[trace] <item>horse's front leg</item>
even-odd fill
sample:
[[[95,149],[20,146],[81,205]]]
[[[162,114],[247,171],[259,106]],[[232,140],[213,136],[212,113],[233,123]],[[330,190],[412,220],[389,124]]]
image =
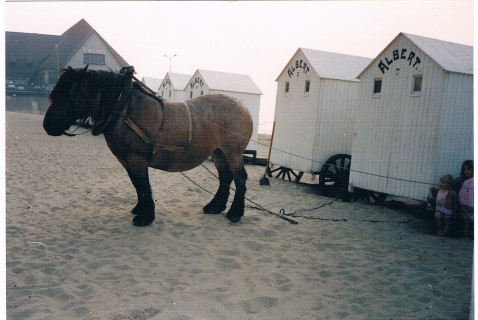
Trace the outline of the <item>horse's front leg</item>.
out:
[[[153,201],[151,188],[149,180],[148,167],[147,163],[141,159],[130,159],[125,166],[132,183],[136,190],[138,202],[132,212],[135,216],[133,219],[133,226],[146,226],[152,223],[155,218],[155,206]]]

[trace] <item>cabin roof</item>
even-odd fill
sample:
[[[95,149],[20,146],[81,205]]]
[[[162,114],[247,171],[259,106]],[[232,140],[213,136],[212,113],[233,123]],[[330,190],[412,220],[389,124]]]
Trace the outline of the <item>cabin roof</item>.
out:
[[[319,77],[331,79],[351,81],[357,81],[357,76],[372,60],[372,58],[336,53],[324,51],[305,48],[299,48],[289,61],[279,76],[283,74],[288,68],[297,55],[298,52],[302,52],[312,67]]]
[[[151,89],[155,91],[157,91],[159,88],[163,80],[163,79],[151,77],[143,77],[142,80],[143,83]]]
[[[377,58],[381,56],[385,50],[386,50],[401,36],[407,38],[446,71],[450,72],[474,75],[473,74],[473,46],[464,45],[447,41],[421,36],[401,32],[381,51]],[[360,74],[358,77],[362,75],[364,71],[370,67],[371,62]]]
[[[236,92],[255,94],[262,95],[262,92],[256,84],[249,75],[236,74],[223,72],[214,71],[206,70],[197,70],[196,73],[199,73],[209,88],[209,89],[214,90]]]
[[[177,90],[184,90],[186,86],[191,78],[191,75],[189,75],[177,73],[167,72],[167,77],[169,74],[169,78],[171,82],[171,85]]]
[[[411,34],[401,33],[421,49],[445,70],[451,72],[469,74],[473,74],[473,46],[465,45],[446,41],[420,36]]]

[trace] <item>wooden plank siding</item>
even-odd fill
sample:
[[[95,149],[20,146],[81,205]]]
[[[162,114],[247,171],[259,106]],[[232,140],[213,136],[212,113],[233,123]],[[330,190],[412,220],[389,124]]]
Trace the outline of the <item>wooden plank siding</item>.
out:
[[[448,72],[404,35],[399,35],[364,71],[360,76],[360,86],[358,98],[360,106],[355,115],[350,184],[355,187],[425,201],[430,183],[437,183],[440,176],[447,173],[457,176],[462,162],[472,156],[472,88],[473,76]],[[412,52],[422,60],[415,68],[407,59],[395,58],[383,74],[378,66],[381,61],[392,60],[397,51],[401,53],[404,48],[408,55]],[[422,89],[418,94],[413,92],[413,78],[418,75],[423,76]],[[382,91],[379,95],[373,93],[375,78],[382,78]]]
[[[356,103],[356,98],[358,91],[358,83],[356,82],[326,79],[321,79],[319,98],[318,105],[322,107],[317,108],[316,122],[317,124],[316,128],[317,132],[313,146],[313,158],[315,162],[312,165],[312,171],[320,171],[321,168],[330,157],[340,153],[351,154],[351,147],[353,132],[353,122]]]
[[[271,151],[271,163],[280,166],[305,172],[311,172],[313,167],[313,156],[314,144],[316,133],[318,108],[317,108],[320,90],[320,81],[318,76],[313,69],[307,75],[302,72],[296,72],[291,78],[285,71],[278,79],[278,85],[276,98],[275,115],[275,130],[274,134],[273,147]],[[306,81],[310,81],[310,92],[305,94],[305,87]],[[289,92],[286,92],[286,82],[289,82]],[[297,59],[307,60],[304,56],[300,56]]]

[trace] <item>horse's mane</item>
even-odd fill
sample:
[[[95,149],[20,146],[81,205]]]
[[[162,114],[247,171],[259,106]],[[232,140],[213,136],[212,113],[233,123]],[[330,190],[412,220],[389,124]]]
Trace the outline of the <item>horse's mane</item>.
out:
[[[101,98],[100,102],[101,108],[105,108],[111,111],[111,109],[116,102],[118,97],[124,86],[131,79],[128,79],[123,75],[107,71],[101,71],[91,70],[86,73],[86,80],[88,81],[89,95],[92,96],[95,94],[95,90],[101,94]]]
[[[133,75],[134,69],[131,67],[127,68],[123,68],[118,74],[111,71],[79,69],[75,70],[71,68],[66,69],[50,94],[50,100],[65,99],[68,92],[75,83],[82,83],[86,84],[84,87],[87,91],[85,96],[89,99],[89,107],[88,114],[84,119],[80,119],[80,122],[87,122],[90,117],[94,122],[93,127],[105,127],[114,113],[119,114],[124,106],[124,102],[128,101],[134,89],[154,99],[160,103],[161,107],[164,107],[164,103],[161,98],[146,89],[143,84],[133,81]]]
[[[99,88],[101,95],[101,104],[103,108],[111,109],[112,105],[116,104],[121,91],[123,95],[127,94],[127,95],[131,94],[131,90],[128,90],[132,88],[156,100],[161,104],[163,104],[162,99],[146,89],[143,84],[133,80],[132,74],[125,72],[115,73],[111,71],[90,70],[86,73],[90,89],[93,90]],[[128,96],[123,96],[123,98],[128,98]],[[124,90],[130,91],[125,93]]]

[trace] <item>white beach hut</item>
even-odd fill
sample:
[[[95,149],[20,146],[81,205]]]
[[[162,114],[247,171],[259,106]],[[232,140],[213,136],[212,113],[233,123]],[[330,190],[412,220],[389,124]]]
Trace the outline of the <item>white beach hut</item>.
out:
[[[187,75],[183,74],[168,72],[161,83],[158,92],[161,97],[167,100],[174,102],[182,101],[186,100],[186,94],[185,89],[187,84],[191,78],[191,75]]]
[[[357,188],[419,200],[425,200],[429,185],[438,182],[439,177],[448,173],[458,177],[462,161],[473,158],[473,47],[404,33],[400,33],[359,75],[360,88],[358,97],[359,111],[355,113],[354,137],[352,147],[352,161],[349,183],[350,189]]]
[[[279,170],[278,176],[284,178],[286,173],[291,180],[290,172],[299,180],[304,172],[313,173],[319,173],[322,169],[327,170],[324,166],[329,160],[343,166],[348,167],[350,160],[354,111],[359,81],[355,78],[373,59],[315,50],[299,48],[286,65],[277,79],[277,93],[275,109],[275,127],[270,162],[274,165],[273,172]],[[293,170],[300,171],[297,175]],[[336,155],[335,159],[329,159]]]
[[[253,133],[245,153],[250,153],[255,156],[257,150],[258,132],[260,104],[260,100],[262,92],[250,76],[246,75],[221,72],[205,70],[197,70],[190,79],[185,89],[186,93],[186,99],[193,98],[202,95],[216,93],[223,94],[234,97],[241,101],[248,109],[252,117],[253,123]]]

